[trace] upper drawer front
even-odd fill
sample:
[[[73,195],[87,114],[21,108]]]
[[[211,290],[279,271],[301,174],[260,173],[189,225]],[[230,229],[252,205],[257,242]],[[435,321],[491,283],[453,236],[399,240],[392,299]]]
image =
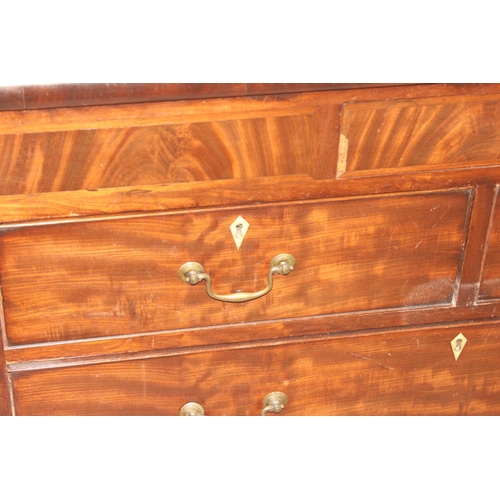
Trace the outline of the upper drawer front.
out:
[[[318,147],[317,121],[313,115],[319,104],[312,95],[294,98],[244,99],[213,100],[205,102],[165,103],[124,106],[24,112],[5,112],[0,123],[0,195],[66,191],[226,179],[237,179],[308,173]]]
[[[495,164],[500,160],[500,96],[496,95],[476,96],[418,99],[407,101],[388,101],[368,103],[346,104],[343,109],[337,176],[362,176],[373,175],[382,169],[391,169],[392,173],[436,166],[467,166],[481,164]]]
[[[216,210],[30,226],[5,230],[0,239],[1,274],[7,336],[11,344],[33,343],[257,321],[390,308],[400,308],[437,304],[450,304],[453,300],[461,265],[470,195],[468,189],[407,195],[381,196],[306,203],[293,203],[225,210]],[[266,288],[270,259],[284,252],[296,257],[296,268],[287,276],[276,275],[272,292],[258,299],[242,303],[227,303],[209,298],[203,281],[194,287],[180,280],[177,270],[187,262],[199,262],[212,277],[214,292],[228,295],[238,290],[253,292]],[[237,249],[229,227],[240,214],[251,224],[241,247]]]

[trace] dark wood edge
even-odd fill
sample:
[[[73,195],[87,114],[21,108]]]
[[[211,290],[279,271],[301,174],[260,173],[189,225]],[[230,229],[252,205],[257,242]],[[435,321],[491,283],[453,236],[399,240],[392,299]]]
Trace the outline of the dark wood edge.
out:
[[[0,87],[0,111],[38,109],[64,107],[75,107],[101,105],[200,99],[228,97],[240,97],[260,95],[317,91],[324,91],[383,87],[408,84],[374,83],[149,83],[145,84],[133,83],[89,83],[75,84],[62,84],[4,87]]]
[[[7,416],[13,414],[13,408],[11,394],[10,376],[8,373],[6,364],[4,348],[7,346],[7,339],[5,325],[5,321],[3,305],[3,296],[0,286],[0,416]]]

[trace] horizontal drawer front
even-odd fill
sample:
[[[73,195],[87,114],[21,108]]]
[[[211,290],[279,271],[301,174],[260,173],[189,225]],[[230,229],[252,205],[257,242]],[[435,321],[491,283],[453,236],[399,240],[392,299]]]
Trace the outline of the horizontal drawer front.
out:
[[[3,160],[0,173],[6,180],[0,184],[0,195],[64,191],[225,179],[233,179],[302,173],[303,167],[310,161],[310,116],[294,116],[225,121],[220,123],[204,123],[98,130],[88,130],[0,136],[0,156]]]
[[[453,301],[461,265],[470,197],[469,190],[452,191],[251,207],[153,216],[31,226],[6,230],[0,237],[1,273],[7,335],[10,344],[24,344],[248,322],[381,309],[449,304]],[[296,268],[287,276],[275,275],[273,289],[265,296],[248,302],[232,304],[209,298],[203,281],[194,287],[180,280],[177,270],[187,262],[199,262],[212,277],[212,289],[219,294],[231,294],[236,291],[254,292],[265,288],[271,259],[282,252],[296,257]],[[240,214],[251,224],[239,251],[232,237],[229,226]]]
[[[372,175],[382,169],[392,169],[394,174],[416,167],[447,166],[470,166],[474,164],[494,164],[499,162],[500,134],[500,95],[480,96],[416,99],[409,101],[390,101],[369,103],[347,104],[343,106],[343,113],[337,175]]]
[[[263,408],[262,401],[267,394],[277,391],[285,393],[289,400],[280,415],[384,415],[461,414],[500,415],[500,382],[498,376],[498,350],[500,346],[499,325],[482,325],[473,327],[414,330],[363,336],[340,337],[299,343],[208,352],[151,359],[132,360],[91,365],[12,373],[16,414],[21,415],[177,415],[184,404],[193,401],[202,405],[206,415],[259,415]],[[457,362],[453,356],[451,341],[461,332],[468,340]]]
[[[323,107],[324,99],[313,94],[297,97],[224,99],[209,101],[177,102],[123,106],[6,113],[0,127],[0,195],[27,194],[164,184],[198,181],[253,178],[316,173],[318,166],[321,135],[330,126],[323,121],[330,118],[328,112],[315,112]],[[333,176],[333,159],[328,169]]]

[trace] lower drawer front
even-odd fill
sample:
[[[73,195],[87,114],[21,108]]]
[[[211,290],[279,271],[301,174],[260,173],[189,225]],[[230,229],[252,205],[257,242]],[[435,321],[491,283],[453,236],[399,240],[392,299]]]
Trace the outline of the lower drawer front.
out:
[[[27,371],[12,371],[15,406],[17,415],[178,415],[183,404],[193,401],[202,405],[206,415],[261,415],[264,396],[275,391],[284,392],[289,400],[280,415],[339,415],[500,414],[500,325],[483,325],[465,328],[442,328],[323,338],[319,340],[260,347],[242,348],[86,365]],[[450,343],[458,333],[463,333],[467,341],[460,356],[456,362]]]

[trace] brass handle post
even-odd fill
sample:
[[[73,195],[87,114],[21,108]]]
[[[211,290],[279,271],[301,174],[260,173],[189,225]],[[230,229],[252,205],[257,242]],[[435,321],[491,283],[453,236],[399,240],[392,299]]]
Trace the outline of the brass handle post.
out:
[[[207,293],[213,299],[226,302],[237,303],[249,301],[256,299],[270,292],[273,286],[273,274],[286,275],[293,271],[296,261],[292,255],[286,254],[280,254],[272,259],[268,273],[268,285],[262,290],[254,292],[237,292],[230,294],[224,295],[216,293],[212,290],[212,281],[210,275],[206,273],[203,266],[196,262],[190,262],[186,263],[180,267],[178,274],[181,280],[192,285],[196,285],[201,281],[205,280]]]
[[[284,393],[280,392],[272,392],[265,397],[263,401],[264,408],[261,413],[261,416],[265,416],[266,413],[271,412],[278,414],[282,411],[285,406],[287,402],[287,397]]]
[[[185,404],[184,404],[179,411],[179,415],[182,416],[204,416],[204,410],[203,406],[196,402],[189,402]]]

